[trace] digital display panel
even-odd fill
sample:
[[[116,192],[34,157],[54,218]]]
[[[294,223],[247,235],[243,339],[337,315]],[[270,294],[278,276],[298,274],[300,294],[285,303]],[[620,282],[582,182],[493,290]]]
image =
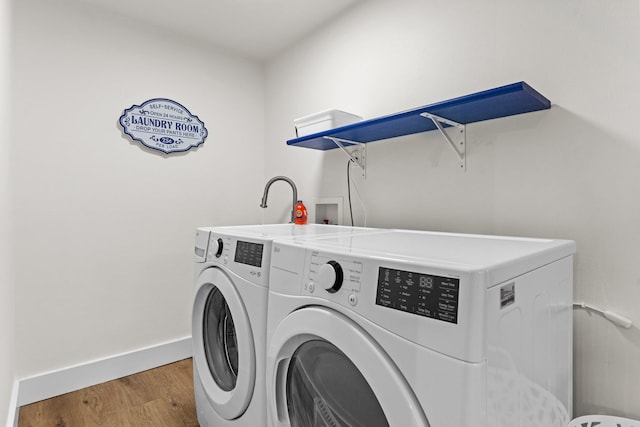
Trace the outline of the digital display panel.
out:
[[[261,267],[262,261],[263,250],[264,246],[263,244],[241,241],[237,241],[235,254],[234,261],[240,263],[248,265],[257,267]]]
[[[376,304],[393,309],[457,324],[459,293],[459,279],[438,276],[380,267],[377,287]]]

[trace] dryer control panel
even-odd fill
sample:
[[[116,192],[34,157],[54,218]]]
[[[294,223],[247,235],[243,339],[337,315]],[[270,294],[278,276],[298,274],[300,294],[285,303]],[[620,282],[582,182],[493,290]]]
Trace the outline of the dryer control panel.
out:
[[[415,272],[379,267],[376,300],[376,304],[385,307],[457,324],[460,280],[456,278],[438,276]]]
[[[484,358],[482,341],[484,324],[482,319],[485,288],[481,280],[485,277],[477,272],[451,268],[445,265],[432,265],[405,258],[395,258],[365,251],[358,253],[349,248],[333,247],[312,240],[303,243],[276,241],[273,246],[269,283],[270,298],[291,298],[298,306],[317,305],[328,307],[352,318],[364,318],[390,333],[398,335],[419,345],[465,361],[478,362]]]
[[[341,289],[348,291],[359,292],[361,285],[361,275],[363,270],[363,266],[362,262],[344,258],[338,258],[325,255],[318,252],[312,252],[308,275],[308,281],[316,283],[321,286],[329,292],[334,293]]]

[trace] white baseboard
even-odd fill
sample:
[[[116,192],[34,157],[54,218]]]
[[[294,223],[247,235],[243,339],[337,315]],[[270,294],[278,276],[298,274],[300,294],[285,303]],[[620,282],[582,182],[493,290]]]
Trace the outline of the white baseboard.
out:
[[[181,339],[153,346],[58,370],[20,380],[17,395],[17,407],[32,403],[101,383],[137,373],[188,358],[192,356],[192,340],[190,336]]]
[[[18,427],[19,413],[19,405],[17,404],[19,387],[19,382],[16,380],[13,385],[12,391],[9,403],[8,418],[7,417],[6,427]]]

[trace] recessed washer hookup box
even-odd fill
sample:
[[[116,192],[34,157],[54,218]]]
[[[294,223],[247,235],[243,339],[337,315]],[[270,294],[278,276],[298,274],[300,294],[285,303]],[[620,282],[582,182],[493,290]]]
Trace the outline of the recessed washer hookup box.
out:
[[[339,110],[329,110],[317,113],[316,113],[299,118],[293,120],[297,137],[300,137],[317,133],[361,121],[363,117]]]

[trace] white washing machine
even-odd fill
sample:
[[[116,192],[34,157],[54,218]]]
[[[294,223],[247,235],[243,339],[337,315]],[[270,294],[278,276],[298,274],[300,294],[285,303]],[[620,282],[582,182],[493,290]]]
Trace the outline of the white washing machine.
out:
[[[403,231],[398,230],[380,234],[327,238],[305,242],[274,241],[271,262],[268,316],[266,382],[269,423],[275,427],[515,427],[564,427],[572,416],[572,290],[574,242],[568,241]]]
[[[267,225],[197,228],[195,242],[195,282],[192,320],[194,383],[198,419],[202,427],[243,426],[259,427],[266,425],[266,408],[264,375],[268,286],[271,249],[271,242],[274,238],[303,240],[317,236],[376,232],[375,230],[327,225],[315,225],[273,224]]]

